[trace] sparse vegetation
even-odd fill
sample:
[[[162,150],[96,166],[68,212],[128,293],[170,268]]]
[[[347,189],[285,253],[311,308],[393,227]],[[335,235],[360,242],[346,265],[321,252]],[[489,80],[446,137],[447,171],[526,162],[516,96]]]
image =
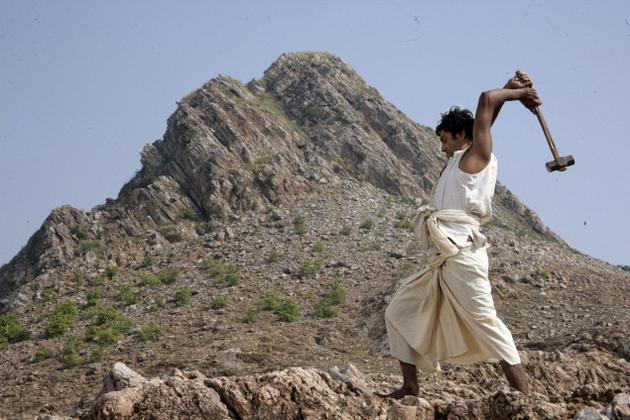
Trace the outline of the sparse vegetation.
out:
[[[323,298],[328,301],[333,305],[339,305],[345,302],[346,294],[347,293],[345,287],[338,282],[333,282],[328,286]]]
[[[97,306],[100,302],[102,297],[102,293],[100,291],[96,290],[94,291],[89,291],[86,296],[86,300],[87,302],[86,306],[89,307]]]
[[[171,224],[163,226],[159,229],[159,233],[169,242],[174,243],[181,241],[183,238],[180,230],[174,224]]]
[[[85,239],[79,241],[78,252],[81,256],[82,255],[90,251],[94,251],[97,252],[101,251],[102,247],[101,241],[99,240],[89,240]]]
[[[282,301],[282,302],[279,308],[274,311],[278,316],[280,321],[287,322],[292,322],[298,319],[300,315],[300,309],[297,303],[289,299]]]
[[[146,255],[148,256],[145,256],[140,266],[142,267],[140,268],[146,268],[151,267],[154,263],[154,257],[152,256]]]
[[[80,225],[76,224],[71,228],[71,233],[75,235],[80,241],[89,239],[87,233]]]
[[[86,274],[85,273],[81,271],[77,271],[75,274],[75,285],[79,288],[83,286],[85,282],[86,276]]]
[[[315,311],[314,316],[318,318],[328,318],[336,316],[337,312],[330,302],[324,299],[320,299],[315,305]]]
[[[93,285],[98,286],[105,284],[106,277],[104,274],[100,274],[96,276],[95,276],[90,283]]]
[[[49,317],[45,327],[44,333],[47,338],[63,335],[73,327],[78,316],[79,311],[75,304],[71,302],[66,302],[56,306],[53,312]]]
[[[54,356],[54,352],[50,349],[44,346],[45,345],[40,345],[36,350],[33,360],[37,363],[51,358]]]
[[[350,235],[352,231],[350,226],[346,225],[344,225],[339,232],[340,235],[346,236]]]
[[[222,309],[222,308],[226,307],[228,303],[228,299],[224,296],[217,296],[215,297],[214,297],[211,303],[211,308],[214,310]]]
[[[80,340],[76,337],[72,337],[67,341],[62,354],[62,361],[64,365],[69,366],[75,366],[81,364],[83,361],[79,353],[83,345]]]
[[[314,244],[312,249],[314,253],[315,252],[320,253],[324,251],[324,246],[323,242],[319,241]]]
[[[102,344],[110,344],[115,343],[121,339],[121,336],[129,331],[133,325],[133,321],[111,306],[110,308],[102,309],[96,312],[94,325],[88,328],[86,335],[86,340],[96,342]]]
[[[148,323],[142,327],[138,334],[139,339],[144,342],[148,341],[152,341],[154,342],[159,340],[164,333],[164,329],[157,324],[153,323]]]
[[[416,254],[420,252],[421,250],[420,244],[419,240],[415,239],[411,240],[406,249],[407,254]]]
[[[274,311],[278,309],[281,305],[281,301],[279,297],[276,293],[271,293],[265,295],[260,301],[260,306],[262,310],[269,311]]]
[[[377,239],[372,239],[374,240],[368,240],[362,243],[361,246],[360,250],[363,251],[378,251],[382,249],[382,241],[381,241]]]
[[[199,213],[192,209],[188,208],[180,212],[177,217],[179,220],[183,220],[198,221],[201,219]]]
[[[120,313],[117,309],[112,307],[100,310],[96,313],[95,324],[98,326],[109,326],[122,333],[126,333],[132,327],[133,323],[131,319],[127,317]]]
[[[242,322],[245,323],[253,323],[256,321],[257,317],[257,311],[254,309],[249,309],[247,311],[242,319]]]
[[[90,361],[93,362],[98,362],[103,360],[107,355],[107,350],[103,347],[98,346],[92,349],[90,357]]]
[[[411,231],[413,230],[413,226],[411,222],[408,218],[406,214],[402,212],[398,212],[396,215],[396,219],[394,223],[394,226],[401,229]]]
[[[111,344],[115,343],[119,341],[121,337],[121,333],[113,328],[112,327],[92,326],[87,329],[86,335],[86,340],[102,344]]]
[[[24,329],[15,314],[5,314],[0,316],[0,348],[7,343],[13,343],[25,340],[30,339],[31,335],[30,331]]]
[[[332,317],[336,315],[337,311],[334,307],[343,303],[346,297],[346,289],[338,282],[334,282],[329,285],[326,291],[319,301],[315,305],[315,316],[322,318]]]
[[[190,299],[192,296],[192,292],[191,288],[186,286],[180,289],[175,293],[175,297],[174,298],[177,304],[179,305],[183,305],[187,303]]]
[[[294,233],[301,235],[305,234],[307,230],[304,217],[300,215],[297,215],[293,220]]]
[[[110,265],[106,267],[105,272],[106,277],[111,280],[112,279],[116,276],[119,271],[119,267],[112,265]]]
[[[116,297],[118,300],[128,305],[134,304],[138,302],[138,297],[136,293],[132,289],[130,284],[124,284],[120,289]]]
[[[374,223],[372,219],[370,218],[366,218],[360,225],[360,229],[368,231],[372,229],[374,225]]]
[[[159,277],[153,274],[147,274],[141,279],[140,284],[142,286],[156,286],[162,283]]]
[[[278,250],[273,250],[269,255],[267,259],[267,261],[271,263],[279,261],[279,260],[281,256],[280,252],[276,251]]]
[[[537,268],[534,273],[536,276],[545,280],[549,280],[550,278],[550,271],[544,268]]]
[[[165,306],[166,304],[166,299],[162,296],[159,296],[155,297],[153,302],[154,304],[154,308],[161,308]]]
[[[172,268],[171,268],[161,272],[158,276],[159,279],[161,283],[168,284],[174,283],[179,277],[182,271],[178,268],[174,267]]]
[[[225,264],[219,261],[215,261],[211,256],[202,261],[202,267],[210,272],[210,276],[217,285],[227,285],[232,286],[237,285],[240,281],[240,271],[235,265]]]
[[[298,269],[298,277],[303,278],[309,278],[313,276],[319,269],[319,265],[317,263],[305,262]]]
[[[289,299],[283,300],[275,293],[269,293],[262,297],[259,302],[259,306],[262,310],[269,311],[273,311],[279,318],[282,322],[291,322],[299,318],[300,312],[299,306],[296,303]]]

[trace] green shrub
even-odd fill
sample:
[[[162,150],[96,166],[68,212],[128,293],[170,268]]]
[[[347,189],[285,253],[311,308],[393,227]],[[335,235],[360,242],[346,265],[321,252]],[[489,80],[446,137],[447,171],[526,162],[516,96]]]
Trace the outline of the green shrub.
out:
[[[192,292],[191,288],[186,286],[178,290],[175,294],[175,300],[179,305],[183,305],[189,301],[192,296]]]
[[[374,224],[373,220],[371,218],[367,218],[361,223],[360,228],[364,230],[370,230],[373,228]]]
[[[138,302],[138,295],[134,292],[129,284],[124,284],[121,288],[119,292],[116,297],[118,300],[123,302],[128,305],[134,304]]]
[[[257,311],[254,309],[249,309],[246,313],[242,319],[242,322],[245,323],[253,323],[256,321],[257,317]]]
[[[111,344],[115,343],[119,341],[121,337],[121,333],[112,327],[94,326],[90,326],[86,333],[86,340],[96,342],[102,344]]]
[[[351,228],[350,226],[344,225],[340,231],[338,232],[342,235],[347,236],[351,234]]]
[[[322,318],[331,317],[335,316],[337,312],[334,306],[342,304],[345,300],[346,296],[346,289],[338,282],[333,282],[328,286],[326,291],[323,295],[320,300],[315,306],[315,316]]]
[[[413,226],[410,220],[405,217],[404,219],[397,220],[394,222],[394,226],[398,228],[406,230],[411,231],[413,230]]]
[[[123,334],[129,331],[133,324],[132,320],[120,313],[117,309],[111,307],[109,308],[102,309],[96,312],[95,321],[95,325],[105,327],[103,328],[110,327],[119,332]]]
[[[337,313],[330,301],[323,298],[315,305],[315,316],[319,318],[327,318],[334,317]]]
[[[112,265],[108,265],[105,270],[105,274],[107,277],[107,278],[111,280],[112,279],[116,276],[119,271],[119,267]]]
[[[180,212],[177,217],[181,220],[199,221],[201,218],[199,214],[194,210],[189,208]]]
[[[47,338],[63,335],[73,327],[76,321],[79,312],[75,304],[71,302],[66,302],[56,306],[52,314],[48,318],[44,332]]]
[[[228,299],[224,296],[217,296],[212,300],[211,304],[211,308],[215,310],[221,309],[227,306],[228,302]]]
[[[92,362],[97,362],[101,361],[107,356],[107,352],[105,348],[98,346],[100,347],[96,347],[91,351],[90,360]]]
[[[159,277],[153,274],[146,274],[142,279],[140,283],[143,286],[156,286],[162,283]]]
[[[314,253],[315,252],[319,253],[322,252],[324,250],[324,246],[323,242],[320,241],[314,244],[312,249]]]
[[[42,345],[40,345],[37,349],[34,356],[34,361],[38,363],[44,360],[52,358],[54,354],[52,350]]]
[[[77,287],[82,287],[85,282],[86,276],[86,274],[85,273],[81,271],[77,271],[75,274],[75,283]]]
[[[235,265],[227,264],[225,265],[219,262],[215,262],[215,264],[210,270],[210,275],[214,280],[215,284],[221,285],[223,284],[232,286],[237,285],[240,281],[240,274],[239,269]]]
[[[0,315],[0,341],[8,343],[13,343],[30,339],[31,335],[30,331],[23,328],[20,322],[14,314],[6,314],[4,315]]]
[[[154,341],[152,342],[158,341],[164,332],[163,328],[157,324],[153,323],[150,323],[143,326],[139,332],[138,335],[141,341],[145,342],[148,341]]]
[[[298,277],[302,278],[311,277],[318,271],[319,267],[315,264],[309,263],[311,262],[305,262],[299,267],[298,272]]]
[[[179,277],[182,271],[178,268],[174,267],[172,268],[171,268],[161,272],[158,277],[161,283],[168,284],[174,283]]]
[[[300,315],[300,311],[299,307],[296,303],[289,299],[283,301],[279,308],[278,307],[275,311],[281,321],[286,322],[290,322],[294,321],[298,319]]]
[[[332,282],[328,287],[323,297],[333,305],[337,305],[341,304],[345,302],[346,294],[346,289],[338,282]]]
[[[208,270],[212,269],[216,264],[216,262],[213,256],[209,256],[205,258],[204,258],[201,263],[201,268]]]
[[[272,263],[275,262],[279,261],[281,255],[277,250],[273,250],[269,255],[267,260]]]
[[[368,240],[362,243],[361,250],[364,251],[370,251],[370,250],[374,251],[378,251],[382,249],[382,242],[376,239],[372,239],[374,240]]]
[[[142,267],[140,268],[146,268],[151,267],[154,263],[154,257],[152,256],[145,256],[140,266]]]
[[[280,307],[282,302],[276,293],[271,293],[266,295],[261,299],[260,304],[262,310],[271,311],[275,311]]]
[[[297,215],[293,220],[294,232],[300,235],[302,235],[306,232],[307,228],[306,230],[305,220],[303,216]]]
[[[88,238],[87,232],[80,226],[80,225],[76,224],[71,228],[71,233],[75,235],[80,241],[83,240],[87,240]]]
[[[82,347],[82,343],[77,337],[73,337],[67,341],[62,354],[62,362],[67,366],[75,366],[82,363],[83,361],[79,353]]]
[[[102,245],[100,240],[89,240],[85,239],[79,241],[79,244],[78,251],[81,256],[89,251],[93,251],[98,252],[102,250]]]
[[[87,303],[87,307],[97,306],[100,302],[102,297],[102,293],[101,292],[96,290],[97,291],[89,291],[86,296]]]

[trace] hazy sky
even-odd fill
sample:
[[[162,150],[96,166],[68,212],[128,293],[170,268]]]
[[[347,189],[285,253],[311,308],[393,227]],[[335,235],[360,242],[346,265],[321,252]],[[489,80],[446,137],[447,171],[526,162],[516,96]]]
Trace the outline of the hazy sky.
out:
[[[543,221],[578,250],[616,264],[630,264],[630,179],[626,163],[630,155],[630,1],[362,1],[234,1],[0,1],[0,264],[8,262],[26,243],[53,208],[65,204],[88,210],[115,195],[140,166],[139,153],[144,145],[161,137],[179,99],[221,73],[245,82],[262,76],[263,71],[284,51],[327,51],[342,58],[387,99],[416,122],[434,127],[441,113],[454,104],[475,108],[480,91],[502,86],[517,68],[529,72],[543,101],[543,110],[562,155],[573,154],[577,164],[565,173],[547,173],[543,164],[552,158],[537,120],[518,103],[507,103],[493,129],[500,180],[540,215]]]

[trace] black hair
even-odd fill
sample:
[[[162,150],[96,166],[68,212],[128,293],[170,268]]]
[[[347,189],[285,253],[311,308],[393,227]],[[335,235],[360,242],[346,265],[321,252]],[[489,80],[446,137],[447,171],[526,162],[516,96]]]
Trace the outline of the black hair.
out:
[[[436,134],[440,136],[440,132],[446,131],[452,134],[453,136],[463,131],[464,131],[466,138],[471,139],[473,138],[473,133],[474,117],[472,113],[469,109],[452,106],[449,111],[441,114],[441,119],[435,130]]]

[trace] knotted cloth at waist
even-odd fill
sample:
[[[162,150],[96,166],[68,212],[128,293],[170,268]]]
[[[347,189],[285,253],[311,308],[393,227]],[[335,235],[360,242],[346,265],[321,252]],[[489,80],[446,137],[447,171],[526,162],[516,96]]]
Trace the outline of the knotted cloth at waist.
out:
[[[439,222],[443,222],[461,224],[470,226],[470,238],[475,246],[480,247],[486,245],[486,237],[479,231],[480,225],[479,217],[462,210],[449,209],[437,210],[434,206],[428,205],[424,205],[419,208],[412,222],[414,227],[414,234],[419,241],[422,248],[427,249],[435,248],[443,259],[456,255],[459,251],[460,247],[450,240],[440,227]]]

